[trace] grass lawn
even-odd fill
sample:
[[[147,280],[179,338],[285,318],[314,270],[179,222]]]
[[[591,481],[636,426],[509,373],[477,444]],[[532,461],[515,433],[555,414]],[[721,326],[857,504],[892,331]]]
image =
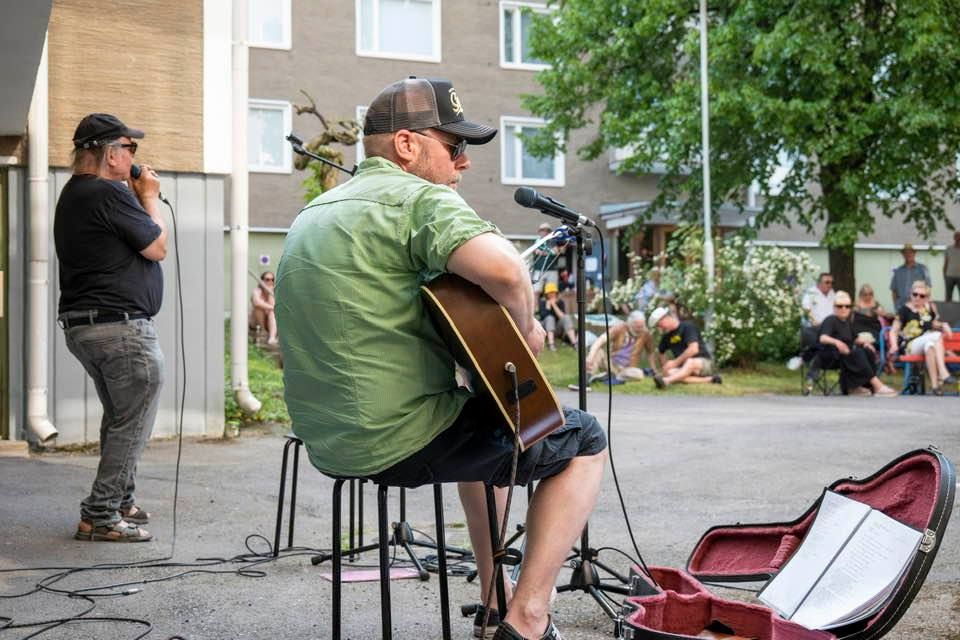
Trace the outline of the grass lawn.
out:
[[[673,385],[662,391],[657,390],[651,378],[613,386],[614,393],[639,394],[704,395],[715,396],[739,396],[757,394],[786,394],[799,395],[801,387],[799,371],[789,371],[783,363],[760,363],[753,369],[739,369],[729,368],[721,370],[723,384],[681,384]],[[554,386],[564,388],[569,384],[576,383],[578,378],[576,352],[568,346],[561,346],[556,352],[544,351],[540,357],[540,363],[547,377]],[[602,382],[595,382],[592,386],[594,391],[606,391],[607,385]]]
[[[753,369],[726,368],[722,370],[723,384],[673,385],[662,391],[656,389],[651,378],[613,386],[614,393],[719,396],[739,396],[761,394],[799,395],[801,387],[799,371],[789,371],[783,363],[760,363]],[[269,351],[250,345],[248,359],[249,380],[251,391],[264,404],[255,417],[244,416],[234,400],[230,383],[230,364],[229,351],[225,356],[225,416],[227,424],[247,426],[268,423],[289,426],[290,420],[283,398],[282,372]],[[544,351],[540,357],[540,363],[547,377],[554,386],[565,389],[569,383],[577,383],[577,366],[576,351],[563,345],[556,352]],[[881,376],[886,383],[896,389],[901,388],[901,375]],[[601,382],[592,384],[593,392],[606,391],[607,385]]]

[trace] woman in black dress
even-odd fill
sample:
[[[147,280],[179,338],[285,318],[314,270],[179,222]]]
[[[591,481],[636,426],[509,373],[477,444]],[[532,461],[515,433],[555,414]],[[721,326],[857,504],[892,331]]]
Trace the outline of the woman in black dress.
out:
[[[849,294],[843,291],[838,291],[834,301],[834,314],[826,318],[820,326],[819,341],[824,347],[836,350],[836,357],[841,363],[841,388],[846,395],[874,395],[882,397],[895,397],[898,393],[881,382],[874,372],[875,353],[873,345],[854,332],[852,317],[852,302]]]

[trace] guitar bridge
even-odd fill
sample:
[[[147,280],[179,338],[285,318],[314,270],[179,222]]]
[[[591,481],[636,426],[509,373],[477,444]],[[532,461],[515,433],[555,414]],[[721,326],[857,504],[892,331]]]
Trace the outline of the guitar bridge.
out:
[[[519,383],[517,390],[512,389],[505,394],[509,403],[518,403],[520,400],[533,393],[537,390],[536,382],[532,379],[528,379]]]

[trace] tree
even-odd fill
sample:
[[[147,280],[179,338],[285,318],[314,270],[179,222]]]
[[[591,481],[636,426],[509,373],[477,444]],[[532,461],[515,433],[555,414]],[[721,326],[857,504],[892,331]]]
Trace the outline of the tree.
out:
[[[944,209],[960,188],[956,168],[960,134],[960,0],[710,0],[709,59],[712,207],[726,201],[742,205],[746,186],[758,183],[763,202],[757,224],[798,223],[811,232],[819,222],[825,223],[822,241],[829,249],[830,269],[841,286],[853,290],[853,251],[856,240],[874,231],[874,215],[899,216],[928,238],[942,221],[952,228]],[[550,123],[528,142],[535,154],[549,154],[564,144],[571,131],[594,125],[597,134],[577,152],[584,159],[595,159],[608,148],[625,147],[633,151],[622,170],[644,172],[657,162],[668,168],[651,209],[673,209],[694,221],[702,208],[698,3],[694,0],[550,0],[555,12],[533,20],[532,54],[552,66],[536,75],[544,93],[525,97],[524,106]],[[773,174],[786,165],[789,169],[778,186],[772,183]]]
[[[335,143],[345,146],[353,146],[358,142],[360,134],[360,125],[353,119],[340,119],[336,121],[336,128],[331,127],[327,119],[317,109],[314,99],[304,90],[299,91],[309,100],[309,105],[292,105],[297,115],[312,113],[320,122],[324,130],[303,145],[305,149],[342,167],[344,162],[343,151],[332,146]],[[337,185],[339,169],[301,155],[295,158],[294,165],[297,170],[310,170],[310,174],[302,184],[305,189],[305,201],[309,203],[317,196]]]

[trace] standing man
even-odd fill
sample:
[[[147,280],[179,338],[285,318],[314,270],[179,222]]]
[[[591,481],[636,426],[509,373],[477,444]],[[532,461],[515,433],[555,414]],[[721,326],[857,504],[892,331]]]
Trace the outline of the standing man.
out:
[[[956,287],[960,295],[960,230],[954,231],[954,245],[947,247],[945,253],[943,271],[945,286],[945,302],[952,302],[953,289]]]
[[[370,103],[364,122],[365,158],[353,179],[319,196],[301,211],[288,233],[278,271],[276,306],[284,363],[285,397],[296,435],[303,440],[312,463],[325,474],[364,477],[398,487],[458,481],[484,595],[494,576],[482,481],[503,487],[510,483],[514,435],[487,419],[470,391],[456,384],[453,359],[430,320],[418,287],[447,271],[479,285],[508,311],[534,355],[544,348],[544,329],[534,318],[534,295],[524,261],[493,224],[480,218],[456,191],[470,163],[466,147],[490,142],[497,130],[465,120],[461,101],[449,80],[410,77],[385,87]],[[549,600],[557,575],[596,502],[606,458],[606,438],[597,420],[584,412],[566,409],[566,425],[520,454],[516,477],[520,485],[541,478],[527,515],[527,545],[521,574],[503,621],[493,607],[489,612],[498,640],[560,640],[549,613]],[[475,620],[475,636],[483,635],[482,611]]]
[[[913,283],[921,279],[929,286],[933,286],[928,268],[923,264],[916,262],[916,251],[912,244],[906,243],[901,251],[905,263],[894,269],[890,285],[891,294],[894,305],[892,309],[896,312],[911,299],[911,290]]]
[[[659,307],[651,313],[650,324],[661,331],[661,337],[658,347],[661,359],[663,375],[654,375],[653,379],[658,389],[664,389],[669,385],[677,382],[690,383],[722,383],[722,377],[714,373],[714,366],[709,352],[704,344],[698,329],[693,323],[679,320],[674,312],[665,307]],[[670,350],[670,358],[665,354]]]
[[[821,273],[815,286],[811,287],[804,295],[801,305],[805,313],[805,321],[809,327],[818,327],[826,317],[833,314],[833,305],[835,297],[835,293],[832,287],[834,277],[829,273]]]
[[[559,247],[551,247],[549,240],[533,251],[532,276],[534,293],[537,297],[542,294],[546,283],[559,284],[559,272],[556,264],[560,252]],[[545,222],[538,226],[538,241],[542,240],[553,232],[551,225]]]
[[[150,515],[134,502],[136,467],[154,424],[162,381],[163,359],[152,317],[161,309],[163,280],[159,263],[166,255],[167,230],[159,211],[159,181],[153,169],[143,164],[139,179],[131,179],[131,166],[143,132],[130,128],[113,115],[94,112],[80,121],[74,135],[73,175],[62,190],[55,212],[54,237],[58,259],[61,291],[58,320],[65,333],[67,346],[92,378],[103,408],[100,436],[100,462],[90,495],[81,502],[81,519],[74,537],[83,541],[142,542],[153,536],[140,526],[148,523]]]

